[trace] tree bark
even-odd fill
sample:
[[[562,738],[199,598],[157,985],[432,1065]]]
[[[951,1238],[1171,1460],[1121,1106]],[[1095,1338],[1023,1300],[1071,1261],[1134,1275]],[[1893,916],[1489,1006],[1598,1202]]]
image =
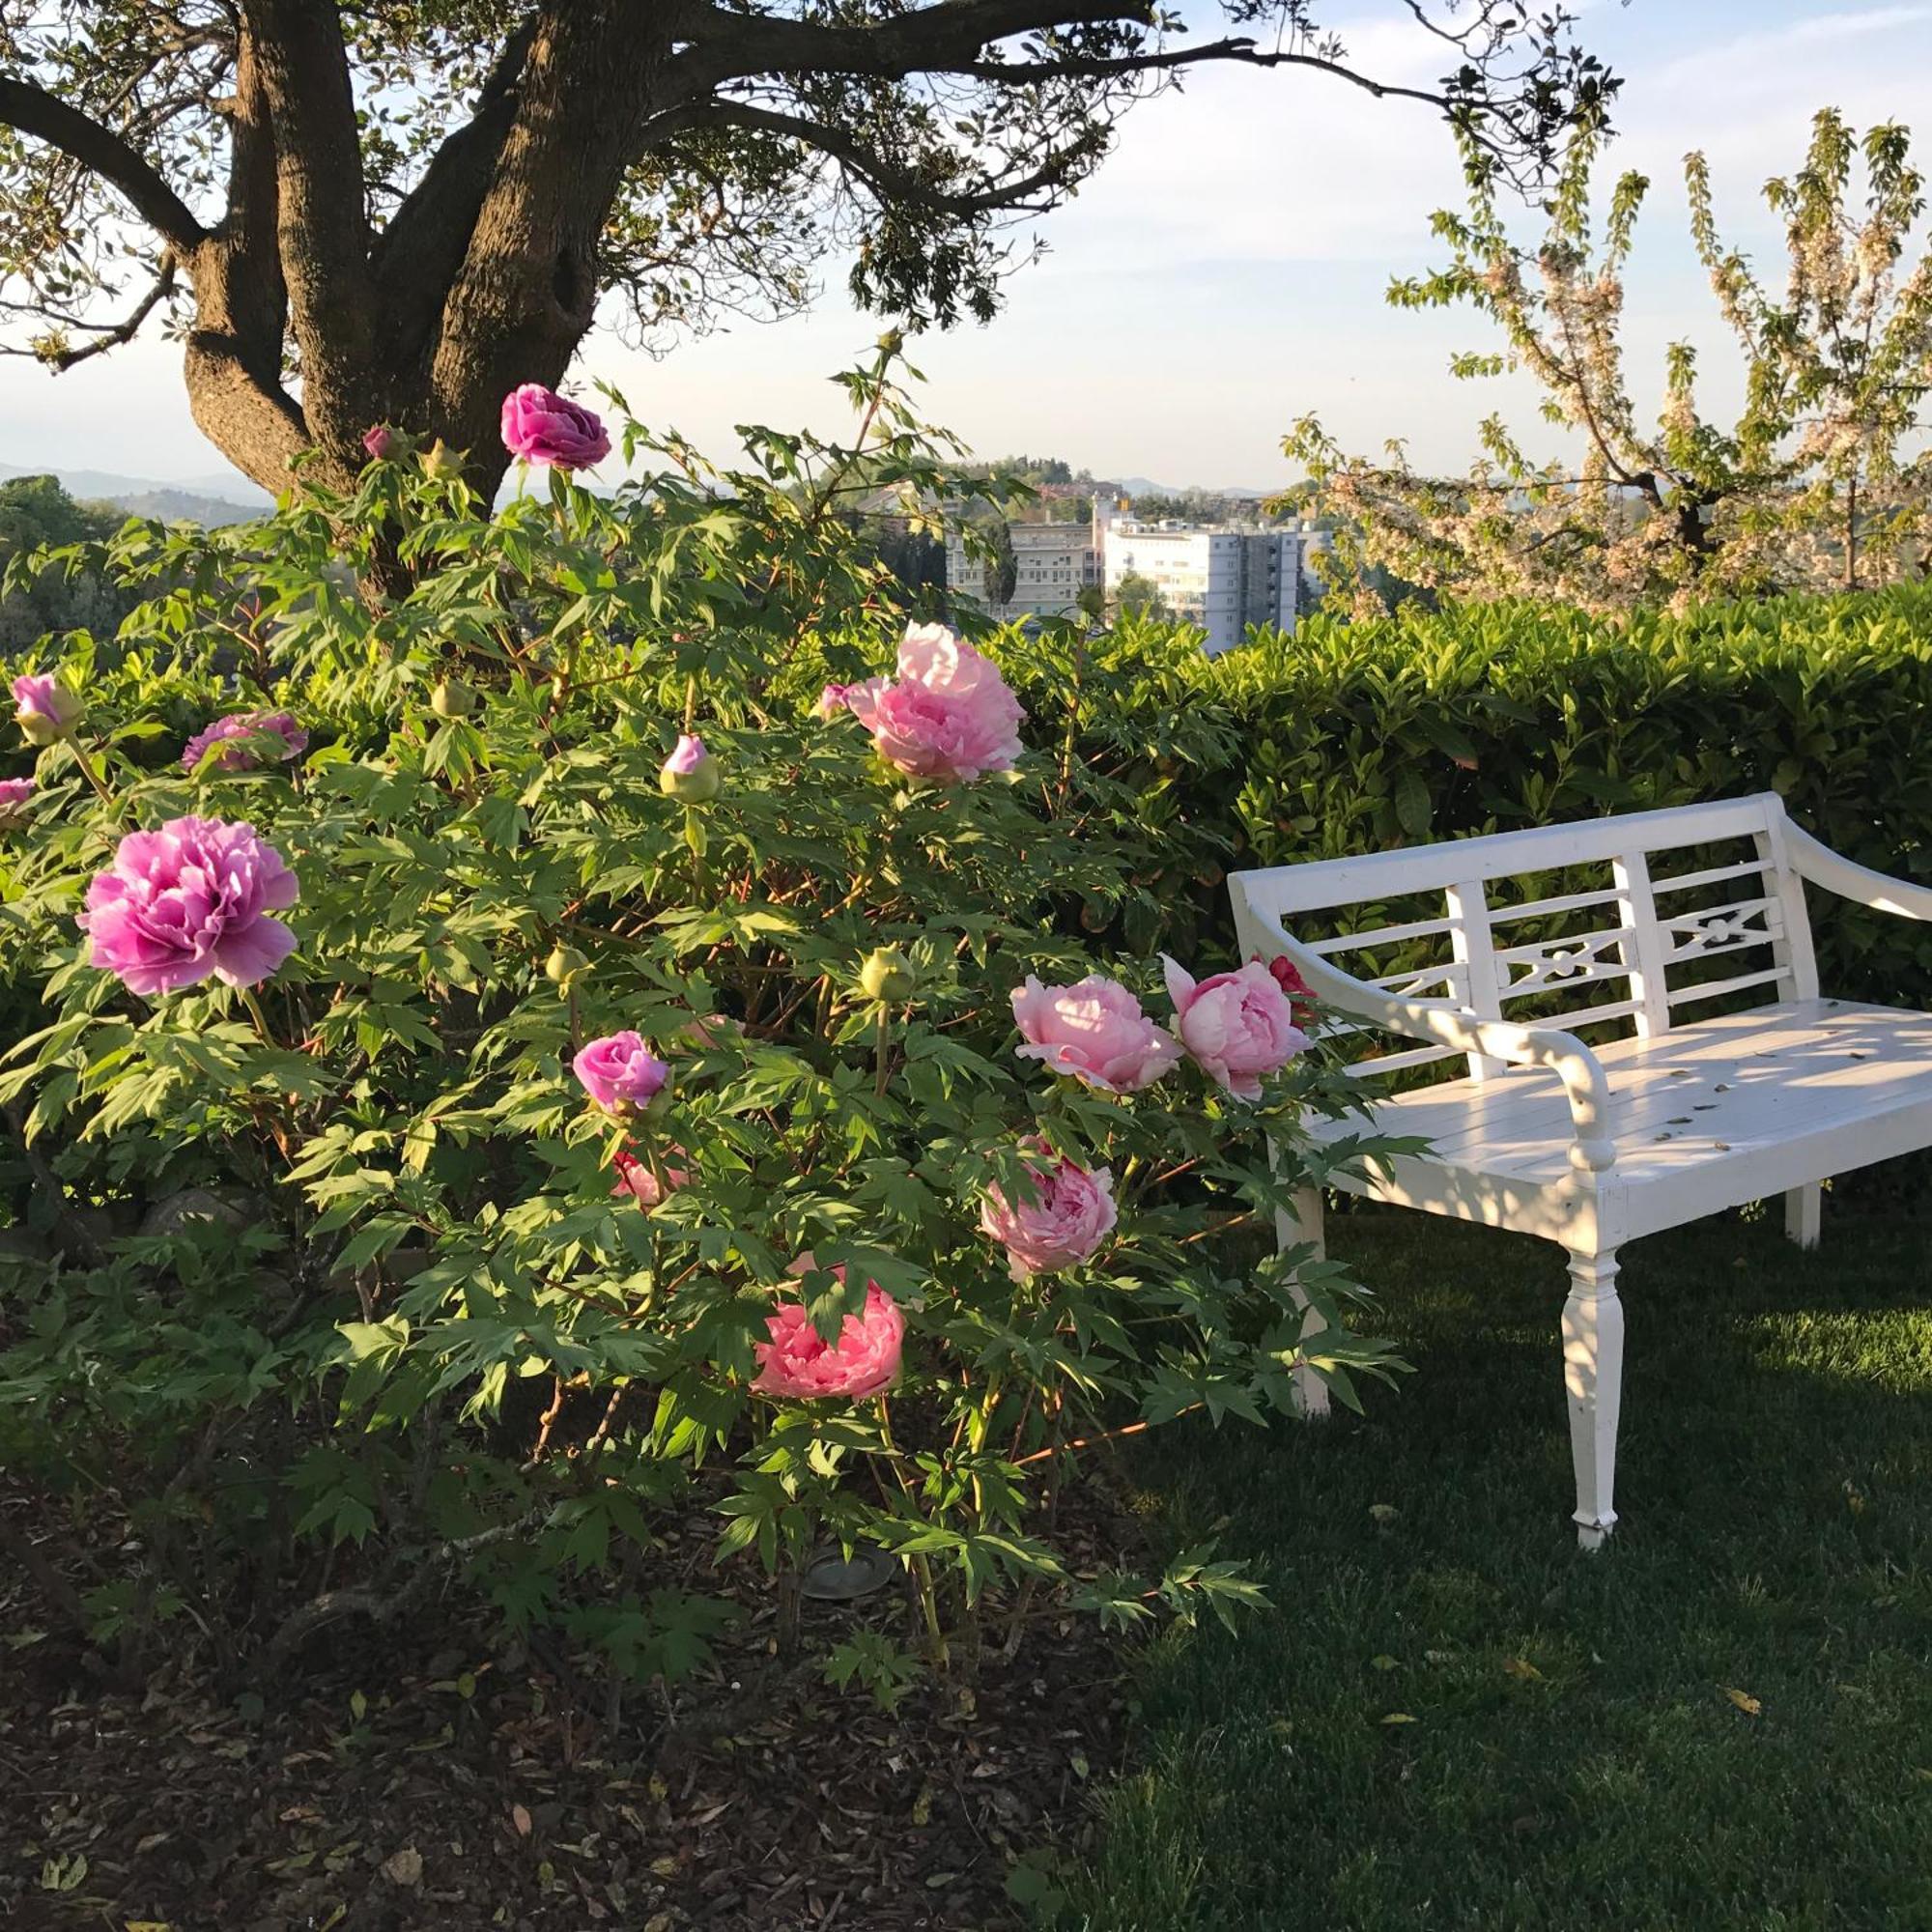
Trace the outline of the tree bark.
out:
[[[235,95],[227,106],[231,142],[227,213],[185,259],[195,309],[185,347],[185,378],[196,426],[250,479],[274,495],[289,487],[289,465],[310,446],[304,413],[284,387],[282,363],[288,302],[280,257],[279,203],[270,108],[253,35],[244,29],[238,42]]]
[[[369,271],[371,231],[349,61],[335,0],[244,0],[244,29],[254,41],[272,128],[280,264],[302,378],[302,414],[312,440],[328,466],[352,475],[362,460],[360,438],[369,427],[377,356],[373,341],[374,293]]]
[[[1554,39],[1521,74],[1499,70],[1518,29],[1476,29],[1471,62],[1443,93],[1384,84],[1311,48],[1235,38],[1188,47],[1133,39],[1157,16],[1135,0],[903,0],[903,5],[764,13],[741,0],[518,0],[499,9],[506,32],[469,120],[443,138],[380,235],[374,225],[351,61],[340,0],[227,0],[191,38],[216,58],[191,70],[191,89],[216,84],[234,35],[233,99],[139,99],[140,74],[86,110],[68,98],[51,56],[34,69],[48,85],[0,71],[0,125],[54,149],[111,188],[156,236],[194,298],[185,368],[195,422],[251,479],[279,495],[298,458],[320,483],[348,489],[363,466],[362,436],[384,421],[466,453],[473,485],[490,495],[508,465],[497,429],[502,395],[522,383],[559,384],[596,315],[600,242],[629,170],[669,135],[701,127],[746,129],[817,149],[891,209],[968,221],[1061,194],[1104,143],[1107,119],[1073,115],[1084,148],[1009,153],[980,126],[992,173],[955,189],[945,154],[931,182],[840,107],[853,79],[874,84],[923,72],[1008,90],[1077,85],[1217,62],[1307,69],[1461,114],[1491,84],[1501,89],[1505,153],[1570,118],[1569,96],[1607,99],[1613,78],[1565,79]],[[229,120],[229,208],[211,228],[165,177],[184,152],[167,129],[190,107]],[[986,57],[1030,35],[1021,59]],[[782,108],[787,90],[822,116]],[[857,102],[887,99],[862,84]]]
[[[559,383],[596,312],[598,239],[634,155],[637,133],[663,77],[675,19],[674,8],[662,8],[643,25],[632,0],[553,0],[538,16],[518,86],[518,105],[460,265],[445,298],[430,370],[428,428],[469,456],[473,481],[491,491],[507,466],[497,424],[502,396],[522,383]]]

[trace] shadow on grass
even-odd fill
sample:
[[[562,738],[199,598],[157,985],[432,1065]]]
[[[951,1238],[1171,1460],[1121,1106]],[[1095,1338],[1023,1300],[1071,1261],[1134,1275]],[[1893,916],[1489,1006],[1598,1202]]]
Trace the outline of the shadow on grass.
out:
[[[1803,1254],[1764,1219],[1713,1221],[1624,1251],[1628,1332],[1617,1539],[1602,1559],[1577,1555],[1556,1328],[1564,1280],[1559,1251],[1524,1238],[1387,1210],[1334,1217],[1331,1248],[1382,1294],[1382,1320],[1418,1373],[1325,1428],[1172,1433],[1134,1466],[1169,1534],[1189,1537],[1227,1518],[1220,1550],[1252,1558],[1278,1606],[1238,1633],[1177,1633],[1151,1656],[1142,1681],[1143,1770],[1106,1797],[1096,1847],[1065,1922],[1094,1932],[1333,1927],[1932,1927],[1932,1320],[1927,1222],[1903,1214],[1828,1215],[1824,1248]]]

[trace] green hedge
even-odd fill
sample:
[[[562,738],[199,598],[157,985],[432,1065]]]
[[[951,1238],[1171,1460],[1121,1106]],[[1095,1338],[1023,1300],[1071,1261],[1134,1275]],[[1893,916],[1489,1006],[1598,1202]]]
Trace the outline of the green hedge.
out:
[[[1117,762],[1138,750],[1145,816],[1170,833],[1176,861],[1161,885],[1176,926],[1226,919],[1219,868],[1277,864],[1776,789],[1804,827],[1859,863],[1932,884],[1932,588],[1715,607],[1678,616],[1654,611],[1616,626],[1570,610],[1493,606],[1431,613],[1409,609],[1368,626],[1311,619],[1293,637],[1267,636],[1212,662],[1170,627],[1131,624],[1094,645],[1081,724],[1098,756]],[[1932,929],[1813,895],[1822,977],[1832,990],[1932,1006]]]

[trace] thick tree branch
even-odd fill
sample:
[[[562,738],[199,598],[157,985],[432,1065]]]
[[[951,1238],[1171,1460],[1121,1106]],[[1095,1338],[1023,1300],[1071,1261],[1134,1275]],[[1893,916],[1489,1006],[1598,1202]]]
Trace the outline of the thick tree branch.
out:
[[[185,266],[195,294],[195,315],[184,359],[190,404],[196,423],[251,479],[273,494],[287,487],[290,463],[310,445],[306,416],[282,384],[288,304],[281,257],[276,148],[269,92],[254,36],[244,25],[236,42],[234,96],[220,104],[230,141],[228,211]]]
[[[244,0],[243,20],[259,60],[274,135],[279,249],[304,384],[304,413],[311,432],[341,462],[362,433],[372,366],[373,304],[368,267],[370,237],[360,139],[340,9],[329,0]]]
[[[370,265],[381,306],[385,342],[391,349],[392,379],[404,384],[424,370],[449,285],[461,267],[517,112],[519,87],[538,20],[533,12],[506,40],[481,90],[471,119],[445,137],[419,181],[398,206],[372,248]]]
[[[205,230],[186,204],[144,156],[117,134],[42,88],[11,75],[0,74],[0,123],[53,146],[114,186],[156,234],[179,252],[190,251],[204,237]]]
[[[479,485],[491,488],[504,462],[496,429],[499,398],[519,382],[558,382],[596,313],[599,242],[650,112],[664,105],[664,80],[671,37],[683,29],[676,5],[647,8],[636,0],[547,0],[537,14],[515,91],[515,109],[441,308],[430,367],[428,429],[469,454]]]
[[[775,16],[749,16],[721,8],[704,8],[680,25],[679,37],[690,48],[669,64],[669,81],[678,99],[686,99],[724,80],[766,73],[828,71],[892,78],[922,71],[961,71],[987,45],[1017,35],[1077,25],[1150,21],[1151,11],[1113,0],[940,0],[934,4],[867,27],[833,26]]]

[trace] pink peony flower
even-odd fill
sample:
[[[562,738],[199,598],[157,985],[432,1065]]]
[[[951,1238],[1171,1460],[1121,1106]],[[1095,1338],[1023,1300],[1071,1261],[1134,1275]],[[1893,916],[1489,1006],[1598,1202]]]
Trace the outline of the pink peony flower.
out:
[[[849,707],[849,698],[855,687],[841,684],[827,684],[823,689],[821,696],[814,708],[814,715],[820,719],[829,721],[846,712]]]
[[[593,466],[611,454],[611,442],[599,416],[540,384],[528,384],[514,390],[504,398],[501,413],[501,440],[514,456],[533,464],[572,469]]]
[[[1256,960],[1198,982],[1173,960],[1163,955],[1166,983],[1176,1009],[1178,1034],[1190,1056],[1228,1093],[1250,1100],[1262,1095],[1261,1076],[1275,1072],[1306,1048],[1309,1039],[1295,1024],[1291,999],[1268,969]]]
[[[0,780],[0,832],[10,831],[24,823],[27,815],[26,809],[36,789],[35,781],[30,779]]]
[[[833,1397],[859,1398],[882,1391],[895,1379],[901,1363],[904,1318],[896,1303],[874,1282],[867,1283],[864,1313],[846,1316],[837,1344],[827,1344],[813,1326],[802,1302],[783,1303],[767,1319],[769,1341],[753,1345],[760,1371],[753,1386],[762,1393],[807,1399]],[[815,1264],[808,1253],[792,1264],[793,1273],[810,1272]],[[842,1266],[831,1270],[842,1283],[846,1273]]]
[[[897,679],[878,677],[848,687],[827,686],[820,708],[834,701],[835,694],[871,733],[881,756],[907,774],[948,781],[966,781],[1011,767],[1022,750],[1017,728],[1026,714],[992,662],[942,625],[909,627],[899,649]]]
[[[657,1206],[667,1194],[686,1185],[690,1178],[688,1170],[673,1167],[661,1157],[655,1174],[649,1163],[626,1151],[619,1151],[612,1159],[619,1178],[611,1192],[613,1197],[630,1195],[646,1213]],[[667,1151],[683,1156],[683,1150],[673,1147]]]
[[[182,755],[183,768],[192,773],[198,769],[204,756],[216,745],[228,745],[213,761],[213,770],[236,772],[254,768],[265,757],[283,763],[299,757],[308,745],[308,735],[287,712],[255,713],[228,715],[213,724],[189,740]]]
[[[299,894],[297,876],[248,824],[187,816],[169,821],[155,832],[134,832],[121,839],[112,869],[94,878],[78,923],[89,934],[91,965],[116,974],[130,990],[144,996],[192,985],[212,976],[230,986],[248,987],[272,975],[295,948],[295,935],[268,914],[294,906]]]
[[[988,1186],[980,1220],[983,1233],[1006,1247],[1013,1277],[1020,1281],[1070,1267],[1092,1257],[1114,1228],[1118,1219],[1109,1170],[1087,1171],[1068,1159],[1057,1157],[1037,1138],[1024,1145],[1045,1156],[1045,1162],[1027,1162],[1037,1191],[1037,1201],[1010,1203],[997,1186]]]
[[[635,1030],[592,1039],[575,1057],[572,1069],[593,1102],[608,1112],[619,1113],[646,1104],[664,1088],[669,1071],[666,1063],[656,1057]]]
[[[1019,1057],[1039,1060],[1051,1069],[1106,1092],[1126,1093],[1148,1086],[1168,1072],[1181,1058],[1181,1046],[1147,1017],[1138,999],[1123,986],[1099,975],[1090,975],[1074,985],[1047,987],[1032,976],[1010,995],[1015,1020],[1026,1043],[1017,1049]]]
[[[1268,972],[1290,1000],[1293,1025],[1306,1032],[1314,1019],[1316,1008],[1315,996],[1296,967],[1287,957],[1278,955],[1265,962]]]
[[[387,426],[379,424],[368,429],[361,439],[361,444],[371,461],[384,461],[395,450],[397,440],[393,431]]]
[[[79,696],[66,687],[55,673],[21,674],[12,681],[11,692],[16,705],[16,724],[29,744],[44,747],[70,735],[84,714],[84,706]]]

